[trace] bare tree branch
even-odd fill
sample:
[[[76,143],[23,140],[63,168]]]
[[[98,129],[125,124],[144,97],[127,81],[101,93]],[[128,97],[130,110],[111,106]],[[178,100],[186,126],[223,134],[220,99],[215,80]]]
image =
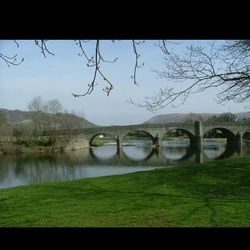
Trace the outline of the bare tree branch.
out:
[[[217,93],[217,101],[220,103],[224,103],[232,100],[232,101],[240,103],[246,102],[250,100],[250,41],[231,41],[225,46],[219,48],[215,48],[214,44],[210,44],[210,51],[199,46],[188,46],[184,54],[180,55],[176,53],[166,50],[163,43],[160,47],[165,56],[165,70],[161,71],[154,71],[162,78],[170,80],[174,80],[188,86],[178,90],[177,86],[173,87],[169,86],[159,91],[156,95],[150,97],[146,97],[143,104],[134,103],[131,99],[130,102],[140,107],[144,107],[151,111],[155,111],[175,102],[179,100],[179,104],[183,104],[191,93],[192,94],[204,91],[210,88],[224,88]]]
[[[9,67],[12,65],[16,66],[21,64],[24,60],[24,58],[23,58],[19,61],[17,61],[17,55],[15,55],[11,57],[5,55],[1,53],[0,54],[0,58],[4,60],[4,61],[7,65]]]
[[[16,54],[13,56],[9,56],[0,52],[0,59],[1,59],[5,62],[8,67],[12,66],[10,65],[16,66],[20,65],[24,60],[24,58],[23,58],[19,60],[17,60],[18,58],[17,59],[17,54]],[[18,49],[19,45],[15,39],[14,42],[16,45]]]
[[[77,43],[77,44],[80,48],[82,52],[83,53],[79,55],[84,55],[87,60],[87,66],[90,67],[94,67],[94,71],[93,78],[90,84],[88,84],[88,88],[87,91],[82,94],[76,94],[72,93],[72,94],[74,97],[78,97],[85,96],[92,93],[96,84],[96,82],[97,72],[103,79],[103,80],[107,82],[109,84],[102,90],[104,91],[109,95],[111,90],[114,88],[113,85],[107,78],[103,73],[101,70],[101,61],[104,62],[114,62],[118,59],[117,58],[112,61],[105,61],[100,52],[100,41],[98,40],[96,40],[95,52],[93,56],[89,57],[87,55],[84,49],[81,41],[79,40]]]
[[[14,42],[16,45],[18,49],[19,47],[19,45],[17,41],[15,39]]]
[[[165,54],[169,54],[169,52],[166,45],[166,41],[164,40],[158,42],[160,43],[156,46],[159,46],[163,53]]]
[[[76,43],[77,47],[78,45],[80,49],[82,53],[83,54],[78,53],[78,56],[80,56],[84,55],[86,59],[88,62],[88,63],[91,62],[93,63],[93,58],[92,57],[90,58],[88,57],[83,47],[82,42],[88,42],[86,41],[77,40]]]
[[[130,100],[130,103],[136,104],[137,106],[144,107],[152,111],[160,109],[168,105],[176,103],[183,104],[190,95],[196,93],[204,91],[210,88],[219,88],[216,100],[220,103],[231,101],[241,103],[250,101],[250,40],[227,41],[224,45],[219,47],[212,43],[207,47],[196,46],[190,45],[181,55],[170,49],[167,43],[177,43],[161,40],[158,45],[164,56],[165,69],[161,71],[154,70],[158,76],[164,79],[173,80],[164,88],[160,89],[158,93],[150,97],[145,97],[144,104],[139,104]],[[83,56],[86,61],[87,67],[93,68],[93,78],[87,86],[87,90],[81,94],[71,94],[75,97],[85,96],[91,94],[97,85],[97,80],[100,79],[107,84],[102,90],[109,96],[114,87],[113,83],[109,80],[102,66],[106,63],[114,63],[119,59],[116,57],[112,60],[107,60],[103,55],[103,51],[100,46],[100,40],[96,40],[94,50],[90,54],[85,45],[88,42],[92,42],[92,40],[74,40],[80,51],[79,56]],[[132,78],[134,83],[138,86],[137,77],[138,69],[144,65],[139,63],[140,58],[139,47],[145,41],[138,41],[132,40],[132,46],[135,59]],[[6,63],[9,68],[12,65],[19,65],[25,59],[17,60],[17,54],[9,56],[0,52],[0,58]],[[55,55],[47,48],[47,40],[35,40],[35,44],[39,47],[44,57],[48,55]],[[15,40],[13,40],[18,49],[20,44]],[[178,82],[183,84],[177,86]]]
[[[48,49],[46,44],[47,40],[35,40],[35,44],[41,49],[41,52],[46,59],[46,53],[54,56],[54,54],[50,51]]]
[[[136,80],[136,73],[138,66],[138,60],[140,56],[137,51],[136,44],[135,40],[132,40],[134,55],[135,53],[135,59],[136,57],[135,63],[133,76],[131,76],[132,80],[133,78],[134,84],[138,85],[137,81]]]
[[[108,84],[102,90],[109,96],[110,92],[114,89],[114,85],[108,78],[105,73],[102,69],[102,63],[114,63],[119,59],[116,57],[112,60],[108,60],[102,56],[102,52],[100,48],[100,40],[95,40],[95,48],[92,54],[88,55],[87,51],[85,48],[85,43],[93,41],[94,40],[75,40],[75,44],[77,45],[80,50],[79,56],[84,56],[86,63],[87,67],[93,68],[93,77],[91,82],[87,86],[87,90],[81,94],[77,94],[71,93],[75,97],[85,96],[92,93],[97,85],[98,76],[99,78],[100,76],[102,80]],[[146,41],[138,41],[132,40],[133,50],[135,57],[135,61],[133,73],[132,77],[134,84],[138,85],[137,79],[137,70],[145,64],[139,65],[139,61],[140,55],[138,52],[138,46]],[[56,55],[48,49],[47,40],[34,40],[35,43],[39,48],[45,59],[47,55]],[[10,65],[19,65],[23,60],[17,62],[17,55],[12,56],[8,56],[4,54],[0,53],[0,58],[4,60],[6,64],[10,67]],[[19,45],[18,42],[15,39],[14,42],[18,49]],[[113,44],[116,40],[112,40]],[[164,40],[164,45],[166,50],[165,42]]]
[[[82,94],[76,94],[72,93],[73,97],[78,97],[85,96],[92,93],[96,85],[97,75],[101,76],[103,80],[107,82],[109,84],[103,88],[103,91],[107,93],[108,97],[112,89],[113,90],[114,86],[111,82],[106,76],[101,69],[101,63],[115,63],[118,59],[118,57],[112,60],[106,60],[102,55],[100,48],[100,42],[98,39],[96,42],[95,51],[93,55],[92,56],[88,56],[85,49],[84,48],[83,43],[89,41],[84,41],[78,40],[77,42],[76,40],[76,44],[80,49],[81,53],[77,54],[80,56],[84,56],[87,61],[87,66],[89,67],[93,67],[95,68],[93,76],[93,78],[90,84],[88,84],[88,88],[87,91]],[[138,83],[136,79],[137,73],[137,69],[145,64],[139,65],[139,60],[140,54],[138,53],[137,46],[145,42],[143,41],[138,41],[132,40],[133,47],[133,51],[135,55],[136,60],[135,61],[133,76],[130,77],[134,80],[134,84],[138,85]]]

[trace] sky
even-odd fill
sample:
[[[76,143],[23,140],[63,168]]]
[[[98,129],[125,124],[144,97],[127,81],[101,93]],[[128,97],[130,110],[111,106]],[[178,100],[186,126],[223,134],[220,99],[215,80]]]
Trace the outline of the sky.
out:
[[[234,113],[247,111],[242,104],[237,104],[230,102],[224,105],[217,103],[215,99],[218,90],[212,89],[190,96],[184,104],[176,107],[170,106],[153,113],[144,108],[140,108],[128,102],[130,98],[135,102],[139,103],[143,103],[144,97],[153,95],[161,88],[165,86],[169,83],[166,79],[159,78],[153,69],[164,70],[163,60],[163,56],[158,46],[156,47],[157,41],[149,40],[139,46],[138,51],[140,54],[140,62],[145,65],[137,70],[137,80],[140,86],[134,85],[133,81],[130,76],[133,74],[135,59],[133,52],[132,42],[128,40],[117,41],[113,42],[109,40],[101,41],[100,46],[103,56],[107,60],[112,60],[118,56],[118,60],[114,63],[108,63],[102,64],[101,69],[109,80],[113,83],[114,87],[109,96],[102,90],[106,85],[104,81],[99,77],[96,82],[95,90],[89,95],[77,98],[73,97],[71,93],[79,94],[84,93],[87,89],[87,85],[92,81],[93,75],[93,68],[87,67],[85,58],[77,55],[80,51],[73,40],[62,40],[48,41],[47,44],[48,49],[55,54],[44,57],[39,49],[35,44],[34,40],[18,40],[19,47],[17,47],[13,40],[0,40],[0,53],[10,56],[17,54],[18,59],[25,59],[20,65],[8,67],[4,61],[0,59],[0,108],[26,110],[29,102],[36,96],[41,96],[44,101],[52,99],[57,99],[68,112],[74,111],[83,114],[89,121],[99,125],[123,125],[138,124],[146,121],[155,115],[177,113],[217,113],[230,112]],[[181,42],[177,49],[182,50],[187,45],[194,42],[206,46],[207,41],[192,41],[170,41],[173,42]],[[94,46],[94,40],[84,44],[88,55],[93,54]],[[224,41],[216,41],[220,43]]]

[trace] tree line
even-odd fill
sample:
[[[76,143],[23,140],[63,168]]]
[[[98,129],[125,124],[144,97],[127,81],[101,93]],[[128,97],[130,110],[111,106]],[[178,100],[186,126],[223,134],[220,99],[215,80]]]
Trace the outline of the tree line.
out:
[[[92,125],[85,118],[84,112],[77,112],[73,110],[69,113],[58,100],[52,99],[47,101],[43,100],[41,96],[36,96],[28,103],[27,107],[28,111],[25,116],[25,121],[21,122],[10,123],[8,120],[7,113],[3,111],[0,111],[0,131],[1,135],[9,135],[11,134],[16,137],[19,137],[23,135],[28,136],[38,136],[42,135],[45,131],[48,132],[65,129],[84,128]]]

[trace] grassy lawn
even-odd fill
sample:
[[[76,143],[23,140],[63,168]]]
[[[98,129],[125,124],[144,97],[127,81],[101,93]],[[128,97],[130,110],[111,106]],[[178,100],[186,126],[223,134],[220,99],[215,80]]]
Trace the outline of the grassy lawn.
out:
[[[192,165],[167,169],[160,169],[117,176],[103,177],[38,185],[32,185],[0,190],[0,227],[96,227],[102,226],[109,227],[148,227],[233,227],[250,227],[250,157],[244,157],[234,159],[220,160],[198,165]]]

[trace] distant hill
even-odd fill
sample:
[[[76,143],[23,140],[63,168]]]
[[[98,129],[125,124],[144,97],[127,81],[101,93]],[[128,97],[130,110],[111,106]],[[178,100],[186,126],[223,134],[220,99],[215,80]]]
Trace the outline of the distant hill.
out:
[[[49,119],[53,118],[53,121],[57,124],[63,124],[61,123],[67,124],[68,127],[75,128],[84,128],[98,126],[85,119],[80,117],[74,114],[66,113],[58,113],[53,115],[47,113],[43,113],[44,117],[44,119]],[[32,112],[27,111],[15,110],[11,110],[0,108],[0,113],[3,113],[5,117],[7,122],[11,124],[27,124],[32,123],[31,116]]]
[[[155,116],[143,123],[149,124],[168,123],[175,123],[182,122],[189,118],[190,117],[194,120],[198,120],[201,118],[203,119],[201,120],[206,120],[211,117],[215,116],[219,117],[218,116],[222,115],[222,113],[175,113],[171,114],[164,114]],[[235,113],[236,116],[239,120],[250,119],[250,112],[242,112],[238,113]]]
[[[250,118],[250,112],[242,112],[238,113],[235,113],[235,114],[239,120],[247,119],[248,121]]]

